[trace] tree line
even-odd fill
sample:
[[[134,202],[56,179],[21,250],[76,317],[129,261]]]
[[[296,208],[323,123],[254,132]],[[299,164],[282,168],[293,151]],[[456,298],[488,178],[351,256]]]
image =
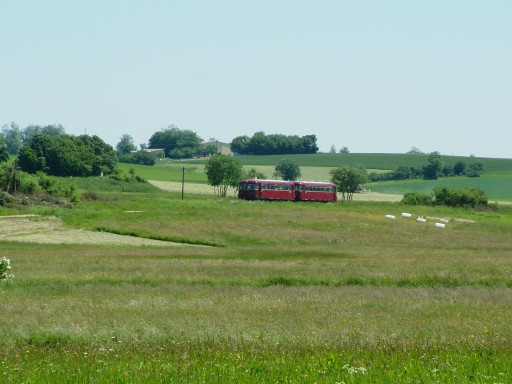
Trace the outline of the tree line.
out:
[[[373,172],[369,174],[369,180],[372,182],[397,180],[418,179],[422,178],[429,180],[435,180],[441,177],[465,176],[470,177],[480,177],[484,170],[483,162],[474,162],[467,164],[462,161],[458,161],[452,166],[445,164],[439,152],[435,151],[428,156],[426,165],[419,167],[400,166],[395,170],[390,172],[380,173]]]
[[[316,135],[307,135],[300,137],[296,135],[271,134],[267,135],[263,132],[256,132],[252,137],[244,136],[239,136],[234,138],[231,143],[231,150],[236,154],[244,155],[297,154],[310,154],[317,153],[319,149],[317,145],[317,140]]]

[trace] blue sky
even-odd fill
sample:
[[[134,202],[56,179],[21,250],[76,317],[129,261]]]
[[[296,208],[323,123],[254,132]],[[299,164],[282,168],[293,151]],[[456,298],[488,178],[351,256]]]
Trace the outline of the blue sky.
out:
[[[147,142],[153,133],[171,124],[197,132],[203,139],[215,138],[227,142],[239,135],[251,136],[256,132],[292,134],[316,134],[321,151],[347,146],[351,152],[403,153],[415,146],[426,152],[437,151],[446,154],[512,158],[512,2],[492,0],[398,1],[363,0],[277,1],[205,1],[107,0],[71,1],[0,0],[0,125],[15,121],[23,128],[30,124],[61,123],[70,134],[96,134],[114,146],[123,134],[130,134],[138,144]]]

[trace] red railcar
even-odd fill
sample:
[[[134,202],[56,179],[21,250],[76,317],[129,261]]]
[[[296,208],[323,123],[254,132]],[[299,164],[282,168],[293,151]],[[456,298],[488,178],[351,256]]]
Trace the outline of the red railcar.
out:
[[[239,183],[238,197],[241,198],[251,200],[294,200],[295,196],[294,183],[289,181],[252,179],[248,179],[246,180],[241,180]]]
[[[320,201],[324,202],[333,201],[337,200],[336,184],[332,183],[318,182],[294,181],[295,189],[295,200],[300,201]]]
[[[331,183],[316,182],[294,181],[269,180],[251,179],[246,179],[239,182],[238,198],[253,200],[284,200],[307,201],[336,201],[337,197],[335,184]]]

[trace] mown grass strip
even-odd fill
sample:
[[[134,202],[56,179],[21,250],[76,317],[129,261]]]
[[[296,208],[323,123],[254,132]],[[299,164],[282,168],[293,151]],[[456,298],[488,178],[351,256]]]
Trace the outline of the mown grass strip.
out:
[[[166,236],[150,234],[146,234],[140,233],[133,231],[127,231],[116,229],[104,227],[95,227],[94,230],[100,232],[105,232],[120,235],[155,240],[177,243],[185,244],[206,246],[215,247],[224,247],[225,245],[218,243],[208,241],[200,240],[189,239],[180,237]]]

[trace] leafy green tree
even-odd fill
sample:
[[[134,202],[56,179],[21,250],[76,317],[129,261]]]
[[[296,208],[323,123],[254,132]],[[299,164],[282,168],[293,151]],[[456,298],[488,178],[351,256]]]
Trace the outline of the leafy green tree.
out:
[[[335,145],[332,145],[329,152],[330,154],[334,154],[336,153],[336,149]]]
[[[337,187],[338,192],[342,194],[342,203],[346,200],[352,200],[353,194],[355,192],[360,188],[360,186],[368,181],[367,171],[362,168],[354,166],[343,166],[331,170],[330,173],[331,181],[338,186]]]
[[[275,167],[275,173],[284,180],[293,181],[291,180],[296,180],[301,176],[301,172],[298,164],[289,158],[286,158],[279,161],[279,162]]]
[[[455,176],[460,176],[464,174],[466,168],[466,164],[465,163],[461,161],[457,161],[454,165],[453,168],[453,172]]]
[[[424,169],[424,178],[433,180],[437,179],[442,170],[444,166],[444,162],[440,153],[436,151],[433,152],[428,155],[428,165]]]
[[[136,146],[135,146],[133,137],[127,134],[123,134],[116,146],[116,151],[117,149],[118,154],[128,154],[136,150]]]
[[[249,153],[248,146],[249,140],[250,140],[248,136],[245,135],[243,136],[236,137],[232,140],[231,145],[231,151],[234,153],[243,154],[247,154]]]
[[[231,156],[223,155],[213,155],[208,161],[205,166],[205,170],[208,180],[208,184],[214,187],[220,196],[224,197],[226,196],[228,187],[232,187],[236,188],[242,176],[242,165],[239,160]]]
[[[10,125],[3,125],[2,130],[1,136],[2,134],[3,141],[10,155],[16,155],[23,144],[22,139],[23,135],[19,125],[12,121]]]
[[[169,127],[153,134],[149,140],[149,148],[157,149],[158,148],[164,149],[166,157],[175,158],[189,158],[199,151],[199,147],[202,140],[196,133],[190,130],[182,130],[171,124]]]
[[[348,148],[348,147],[345,146],[341,148],[339,152],[341,154],[349,154],[350,152]]]

